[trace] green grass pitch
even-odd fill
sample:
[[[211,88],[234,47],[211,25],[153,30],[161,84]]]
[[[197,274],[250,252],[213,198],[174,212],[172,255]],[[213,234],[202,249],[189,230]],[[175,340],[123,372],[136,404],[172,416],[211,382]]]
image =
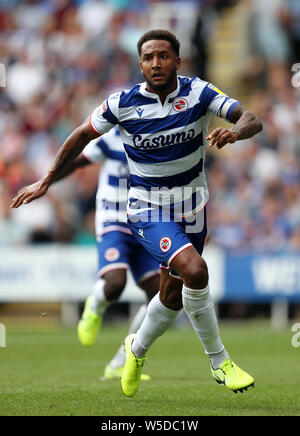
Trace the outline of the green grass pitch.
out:
[[[221,337],[234,361],[254,376],[256,386],[241,394],[235,394],[223,386],[219,386],[210,375],[208,360],[198,339],[191,329],[171,329],[155,342],[148,354],[148,359],[143,371],[153,376],[151,381],[142,383],[136,396],[132,398],[123,397],[119,380],[100,381],[104,366],[114,354],[126,332],[126,325],[104,325],[96,345],[91,348],[83,348],[78,342],[75,329],[65,329],[58,327],[38,328],[12,328],[7,326],[6,348],[0,348],[0,416],[183,416],[268,416],[300,415],[299,390],[300,371],[299,358],[300,348],[294,348],[291,343],[292,330],[272,331],[268,323],[251,322],[247,323],[230,323],[220,322]]]

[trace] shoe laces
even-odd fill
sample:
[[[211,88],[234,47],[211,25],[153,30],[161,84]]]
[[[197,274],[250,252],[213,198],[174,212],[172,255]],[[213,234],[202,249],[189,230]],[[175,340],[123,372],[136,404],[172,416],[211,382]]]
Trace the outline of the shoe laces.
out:
[[[146,360],[146,358],[144,357],[142,358],[136,358],[136,364],[137,368],[141,368],[143,367]]]
[[[223,364],[221,369],[225,375],[226,375],[226,374],[229,370],[233,368],[233,366],[231,360],[227,360],[229,361],[225,361],[224,364]]]

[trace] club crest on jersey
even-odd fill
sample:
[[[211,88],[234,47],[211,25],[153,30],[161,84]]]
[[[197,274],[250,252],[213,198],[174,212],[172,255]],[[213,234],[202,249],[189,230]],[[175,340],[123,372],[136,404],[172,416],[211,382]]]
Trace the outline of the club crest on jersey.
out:
[[[175,98],[172,104],[173,108],[176,112],[181,112],[185,111],[188,107],[188,103],[186,99],[187,98],[181,97],[177,97],[179,98]]]
[[[110,262],[116,261],[120,257],[120,253],[118,249],[114,247],[111,247],[107,249],[104,254],[105,259]]]
[[[164,237],[160,239],[160,248],[163,252],[167,252],[171,248],[172,242],[170,238],[168,237]]]

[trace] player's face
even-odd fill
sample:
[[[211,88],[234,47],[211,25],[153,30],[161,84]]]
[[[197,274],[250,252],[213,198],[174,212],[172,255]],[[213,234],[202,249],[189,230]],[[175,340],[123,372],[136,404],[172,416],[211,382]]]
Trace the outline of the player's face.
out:
[[[163,40],[151,40],[146,42],[142,45],[141,52],[140,65],[141,71],[144,76],[148,86],[148,90],[156,92],[167,90],[177,86],[177,71],[180,67],[181,61],[174,51],[169,41]]]

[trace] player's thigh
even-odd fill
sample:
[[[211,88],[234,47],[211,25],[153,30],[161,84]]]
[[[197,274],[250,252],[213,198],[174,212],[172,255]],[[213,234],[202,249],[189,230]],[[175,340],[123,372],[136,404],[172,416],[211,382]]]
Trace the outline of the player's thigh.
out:
[[[191,246],[177,252],[173,257],[169,263],[170,270],[170,274],[175,277],[181,277],[186,285],[192,287],[199,287],[201,288],[206,286],[208,279],[208,272],[206,263],[203,258],[202,254],[207,233],[206,214],[206,207],[196,214],[194,222],[183,221],[182,225],[187,236],[192,245]]]
[[[202,256],[203,251],[206,238],[207,234],[207,220],[206,207],[205,207],[196,214],[195,222],[193,224],[189,224],[185,221],[184,223],[187,234],[191,242],[199,254]]]

